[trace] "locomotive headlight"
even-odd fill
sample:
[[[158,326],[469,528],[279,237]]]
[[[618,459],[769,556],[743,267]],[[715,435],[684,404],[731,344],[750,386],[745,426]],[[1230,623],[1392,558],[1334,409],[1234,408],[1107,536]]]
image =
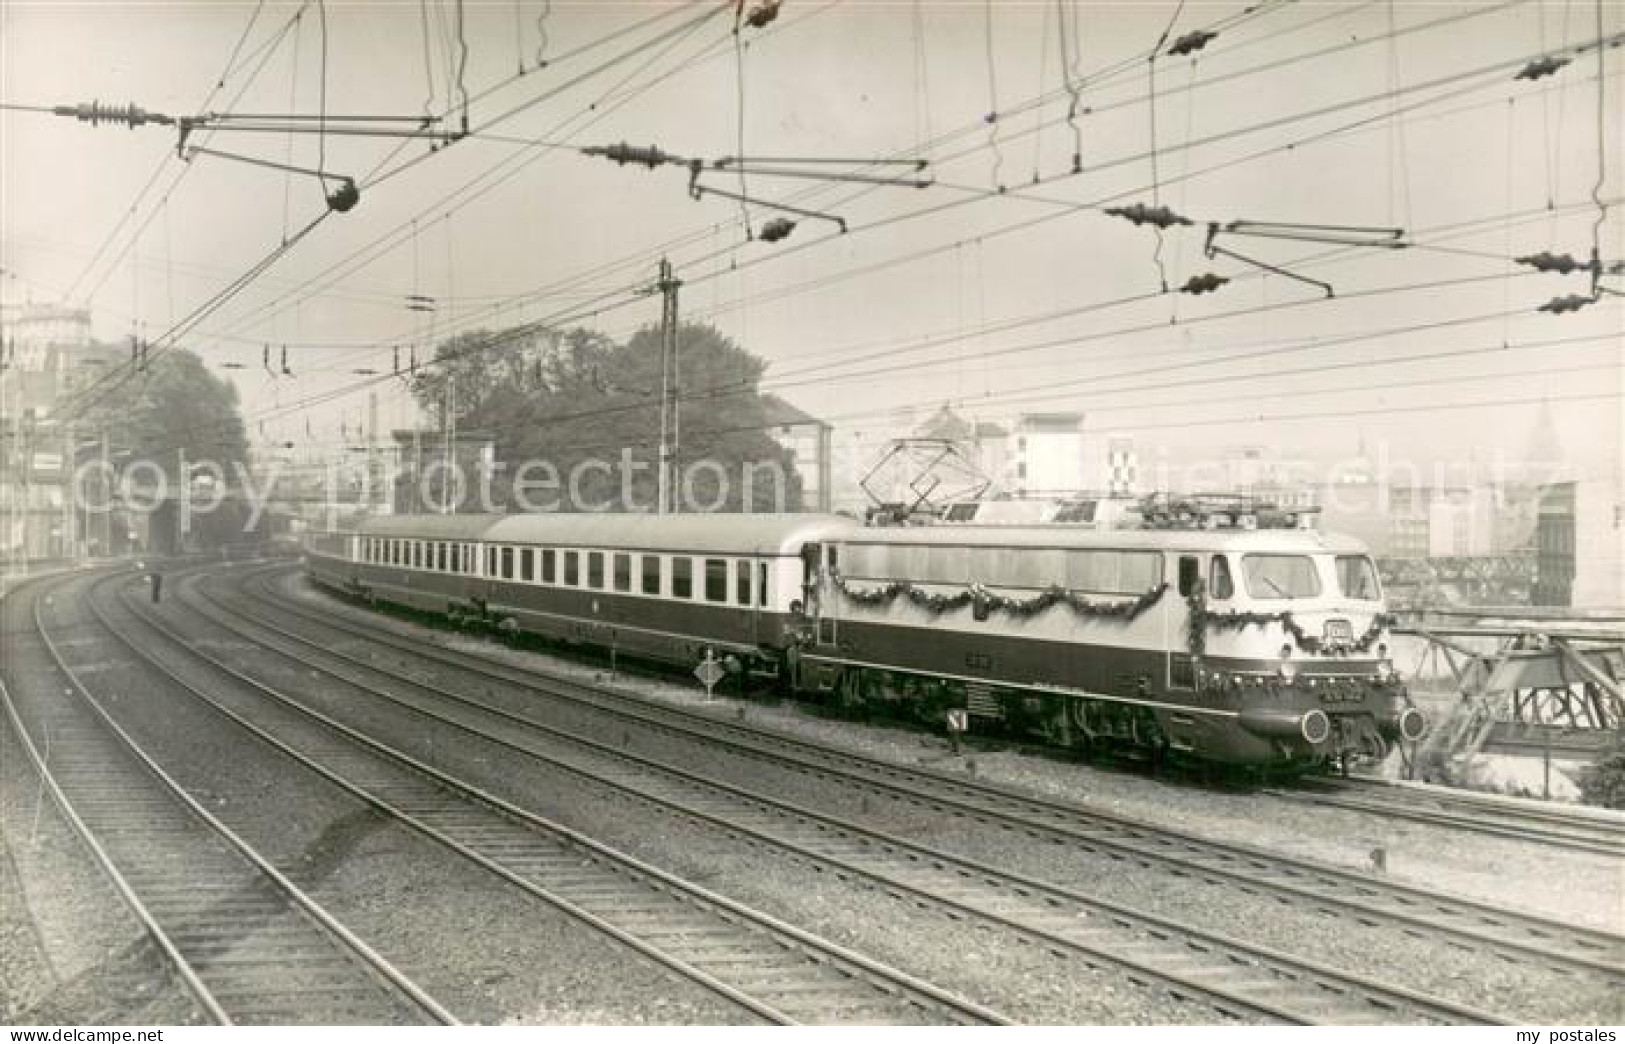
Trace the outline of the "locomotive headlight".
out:
[[[1280,659],[1284,661],[1290,659],[1293,652],[1292,644],[1282,644],[1280,651]]]
[[[1386,683],[1394,680],[1395,674],[1392,661],[1386,658],[1382,658],[1377,665],[1377,676],[1379,680]]]
[[[1296,666],[1283,661],[1278,668],[1278,675],[1284,681],[1289,683],[1293,681],[1299,672]]]

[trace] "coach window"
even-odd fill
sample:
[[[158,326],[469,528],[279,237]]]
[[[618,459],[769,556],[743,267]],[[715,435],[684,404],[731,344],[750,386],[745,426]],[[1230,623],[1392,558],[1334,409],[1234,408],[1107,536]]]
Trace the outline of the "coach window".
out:
[[[1180,596],[1189,596],[1194,593],[1200,580],[1201,574],[1200,562],[1197,557],[1188,555],[1179,557],[1178,589]]]
[[[588,586],[593,589],[603,589],[605,585],[604,552],[593,551],[588,553]]]
[[[631,555],[626,553],[614,553],[613,558],[613,589],[618,592],[629,592],[632,587],[632,572]]]
[[[421,568],[423,563],[423,547],[421,541],[413,540],[411,543],[411,564],[413,568]]]
[[[768,602],[768,564],[764,562],[757,562],[757,580],[756,584],[757,602],[758,606],[766,606]]]
[[[1221,555],[1214,555],[1211,560],[1209,583],[1209,596],[1216,600],[1225,600],[1231,598],[1234,592],[1234,585],[1227,559]]]
[[[751,592],[751,561],[742,559],[735,562],[735,575],[736,587],[735,600],[737,604],[744,606],[752,605]]]
[[[728,599],[728,562],[724,559],[705,559],[705,600],[709,602],[726,603]]]
[[[551,549],[545,549],[541,552],[542,582],[546,584],[556,584],[556,552]]]
[[[682,599],[691,599],[693,595],[692,572],[692,559],[687,557],[680,556],[672,558],[672,597]]]
[[[520,555],[519,559],[520,571],[519,579],[524,582],[534,582],[535,578],[534,561],[534,550],[529,548],[520,549]]]
[[[432,547],[432,551],[431,568],[437,571],[444,572],[446,568],[446,545],[442,542],[436,542]]]
[[[563,584],[567,586],[580,586],[579,552],[573,551],[565,551],[563,556],[564,560],[563,571]]]
[[[487,546],[486,551],[486,575],[496,577],[499,575],[498,568],[498,549],[493,546]]]
[[[641,578],[641,589],[644,594],[657,596],[661,594],[661,558],[656,555],[643,555],[640,562]]]
[[[500,552],[501,562],[501,575],[503,579],[511,580],[514,579],[514,572],[513,549],[509,547],[503,547]]]

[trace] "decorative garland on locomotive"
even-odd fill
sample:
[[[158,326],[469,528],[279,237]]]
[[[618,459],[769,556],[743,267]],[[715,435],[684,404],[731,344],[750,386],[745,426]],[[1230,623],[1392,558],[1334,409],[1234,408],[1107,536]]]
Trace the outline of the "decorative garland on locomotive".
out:
[[[795,665],[798,685],[855,708],[885,705],[892,713],[938,720],[948,707],[964,707],[973,720],[1071,747],[1124,746],[1228,763],[1305,765],[1358,755],[1381,757],[1395,739],[1419,739],[1424,726],[1386,655],[1387,615],[1370,559],[1353,540],[1306,530],[1150,530],[1099,532],[1063,528],[942,528],[865,530],[822,549],[807,593],[809,624]]]

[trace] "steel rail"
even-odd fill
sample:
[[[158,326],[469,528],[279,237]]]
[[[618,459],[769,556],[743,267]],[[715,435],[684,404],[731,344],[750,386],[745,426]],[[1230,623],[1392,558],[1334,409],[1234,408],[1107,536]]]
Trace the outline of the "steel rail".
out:
[[[1557,969],[1598,975],[1625,988],[1625,936],[1475,899],[1370,876],[1334,865],[1162,826],[920,766],[905,766],[758,726],[746,725],[654,702],[617,689],[534,668],[513,667],[410,639],[391,630],[341,622],[336,613],[314,611],[266,592],[263,583],[251,597],[330,630],[337,630],[429,661],[446,664],[596,712],[819,775],[842,779],[849,785],[1129,859],[1154,870],[1173,867],[1183,874],[1248,891],[1265,892],[1363,922],[1390,922],[1407,932],[1439,936],[1516,961],[1532,960]],[[255,574],[262,581],[273,569]]]
[[[826,996],[856,984],[866,993],[858,1008],[872,1007],[877,999],[912,1011],[934,1011],[970,1024],[1005,1024],[1009,1021],[997,1013],[676,876],[529,811],[372,738],[203,653],[179,633],[129,606],[132,615],[190,658],[204,662],[312,726],[422,780],[417,790],[367,788],[310,756],[220,702],[155,657],[92,605],[104,625],[150,664],[252,734],[386,814],[442,844],[502,878],[768,1021],[784,1024],[798,1021],[780,1005],[769,1004],[673,951],[677,944],[655,944],[560,893],[547,888],[456,837],[446,821],[448,792],[461,805],[477,806],[488,819],[495,817],[567,849],[588,853],[592,860],[640,883],[644,891],[658,893],[710,913],[712,933],[729,925],[780,948],[806,955],[806,965],[835,970],[830,982],[817,987]],[[767,994],[785,990],[784,981],[756,987]],[[760,976],[773,970],[747,968],[737,976],[753,970]],[[682,935],[650,928],[645,934]],[[406,801],[391,799],[393,792],[406,793]]]
[[[4,681],[0,679],[0,701],[13,730],[27,753],[32,766],[61,812],[90,852],[100,869],[179,977],[187,990],[211,1020],[219,1025],[232,1025],[232,1019],[138,895],[100,841],[78,813],[49,769],[25,728]]]
[[[1373,781],[1350,780],[1308,783],[1296,788],[1271,788],[1260,792],[1285,801],[1447,827],[1492,836],[1617,857],[1625,856],[1625,826],[1580,816],[1565,815],[1562,809],[1529,809],[1475,800],[1435,788],[1422,793]]]
[[[636,754],[458,694],[296,636],[295,640],[328,656],[624,766],[642,774],[665,778],[707,797],[651,790],[599,769],[586,768],[432,710],[425,709],[300,654],[267,643],[251,629],[276,630],[214,599],[199,585],[194,588],[211,606],[206,615],[214,626],[440,724],[458,729],[659,809],[781,849],[811,865],[834,870],[837,876],[864,878],[882,890],[1009,930],[1060,955],[1081,956],[1091,964],[1102,961],[1138,983],[1157,982],[1172,996],[1202,1001],[1235,1018],[1245,1013],[1294,1024],[1317,1022],[1329,1007],[1340,1023],[1362,1016],[1389,1021],[1410,1021],[1418,1016],[1445,1022],[1497,1024],[1506,1020],[1488,1012],[1210,932],[894,836],[797,804],[769,798],[665,762]],[[778,821],[797,823],[803,830],[790,837],[752,825],[738,816],[739,806]],[[1082,940],[1062,927],[1078,916],[1091,917],[1088,933],[1135,934],[1136,940]],[[994,907],[1014,901],[1027,907],[1024,916]],[[940,880],[921,884],[907,878],[932,870]],[[1281,999],[1247,994],[1248,985],[1267,994],[1295,990]],[[726,813],[706,810],[719,797],[731,806]],[[248,624],[249,628],[222,623],[221,612]],[[1261,977],[1265,981],[1239,985],[1234,980]]]
[[[458,1020],[434,999],[338,921],[193,797],[148,754],[94,697],[52,639],[41,613],[42,600],[36,598],[31,607],[39,640],[83,704],[99,722],[103,735],[111,736],[136,765],[160,785],[162,791],[192,819],[207,828],[211,835],[220,839],[279,896],[289,904],[287,908],[308,919],[313,929],[333,941],[339,950],[366,970],[369,980],[376,976],[399,998],[405,998],[411,1008],[444,1025],[459,1025]],[[95,580],[92,589],[120,576],[115,574]]]

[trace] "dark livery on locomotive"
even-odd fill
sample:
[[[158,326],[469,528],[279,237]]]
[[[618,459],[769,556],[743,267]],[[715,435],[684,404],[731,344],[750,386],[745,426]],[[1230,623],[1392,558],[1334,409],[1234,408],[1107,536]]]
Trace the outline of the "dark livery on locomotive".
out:
[[[746,674],[856,710],[876,710],[938,722],[953,707],[967,711],[973,729],[997,726],[1077,749],[1117,747],[1231,764],[1300,768],[1358,756],[1381,757],[1396,739],[1419,739],[1424,727],[1387,655],[1387,614],[1372,561],[1354,540],[1306,529],[1134,529],[1101,531],[1070,526],[869,528],[835,515],[537,515],[379,516],[348,532],[312,535],[307,562],[312,579],[339,592],[565,642],[692,667],[708,656],[730,661]]]

